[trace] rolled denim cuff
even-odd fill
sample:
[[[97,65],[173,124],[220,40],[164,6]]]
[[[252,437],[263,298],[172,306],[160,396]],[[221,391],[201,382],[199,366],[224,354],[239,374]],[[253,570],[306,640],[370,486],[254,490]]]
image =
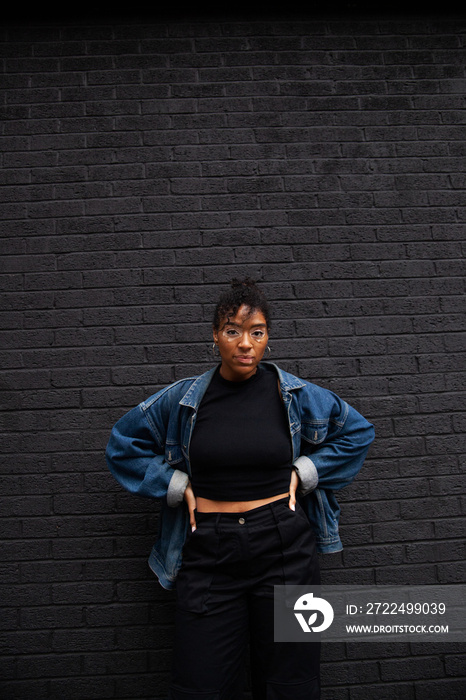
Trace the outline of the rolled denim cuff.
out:
[[[300,481],[299,492],[304,495],[314,490],[317,486],[319,480],[317,470],[311,459],[301,454],[294,463],[294,465]]]
[[[182,502],[187,485],[189,481],[189,475],[180,470],[174,470],[174,472],[169,483],[167,493],[167,505],[171,507],[176,507]]]

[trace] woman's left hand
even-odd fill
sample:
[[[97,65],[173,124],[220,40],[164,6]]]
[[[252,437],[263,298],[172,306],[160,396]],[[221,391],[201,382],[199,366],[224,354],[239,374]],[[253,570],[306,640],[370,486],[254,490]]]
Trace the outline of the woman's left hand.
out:
[[[291,478],[289,490],[290,497],[289,502],[289,508],[294,511],[296,504],[296,493],[299,483],[299,478],[297,473],[295,469],[293,469],[291,474]]]
[[[187,504],[189,512],[191,530],[193,533],[196,529],[195,513],[196,509],[196,499],[192,487],[189,481],[184,494],[184,499]]]

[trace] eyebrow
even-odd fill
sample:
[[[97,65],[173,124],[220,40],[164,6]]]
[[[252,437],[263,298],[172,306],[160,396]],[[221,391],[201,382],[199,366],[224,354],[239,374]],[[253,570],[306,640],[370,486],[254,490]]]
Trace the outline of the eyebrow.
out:
[[[238,328],[242,328],[243,324],[239,324],[234,322],[228,321],[224,324],[223,329],[227,326],[233,326]],[[268,325],[265,323],[257,323],[250,326],[253,328],[261,327],[265,327]]]

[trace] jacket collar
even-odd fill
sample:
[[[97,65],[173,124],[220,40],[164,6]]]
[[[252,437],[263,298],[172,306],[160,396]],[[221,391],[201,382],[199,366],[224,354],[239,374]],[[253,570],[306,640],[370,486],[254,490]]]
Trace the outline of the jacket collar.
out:
[[[197,411],[203,396],[211,380],[213,375],[217,368],[215,366],[195,379],[193,383],[181,399],[179,403],[181,405],[190,407]],[[262,363],[270,365],[274,368],[278,375],[282,391],[290,391],[304,387],[306,383],[297,377],[279,368],[275,363],[269,362]]]
[[[303,381],[294,375],[284,371],[274,363],[270,362],[263,362],[266,364],[273,366],[278,374],[279,379],[282,391],[288,391],[298,389],[303,387],[307,384]]]
[[[209,370],[195,379],[188,390],[184,395],[179,402],[179,404],[190,407],[196,411],[216,369],[216,367],[214,367]]]

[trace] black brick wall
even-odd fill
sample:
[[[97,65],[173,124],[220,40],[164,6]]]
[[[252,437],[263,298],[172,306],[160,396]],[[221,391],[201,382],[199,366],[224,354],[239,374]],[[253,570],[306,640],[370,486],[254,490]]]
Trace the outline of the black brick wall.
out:
[[[107,472],[103,454],[111,425],[127,409],[171,380],[205,370],[210,364],[210,318],[214,299],[232,276],[248,274],[260,280],[274,305],[273,358],[287,369],[338,392],[376,424],[377,438],[360,478],[341,495],[344,552],[322,559],[326,582],[424,584],[465,581],[462,496],[464,338],[462,250],[466,218],[464,97],[465,84],[464,16],[354,16],[346,14],[288,19],[117,20],[12,22],[1,29],[1,91],[2,318],[0,366],[3,395],[1,454],[1,693],[4,700],[164,698],[172,634],[173,595],[160,589],[145,564],[156,524],[156,504],[126,495]],[[323,657],[324,700],[459,700],[466,697],[463,650],[454,644],[328,644]]]

